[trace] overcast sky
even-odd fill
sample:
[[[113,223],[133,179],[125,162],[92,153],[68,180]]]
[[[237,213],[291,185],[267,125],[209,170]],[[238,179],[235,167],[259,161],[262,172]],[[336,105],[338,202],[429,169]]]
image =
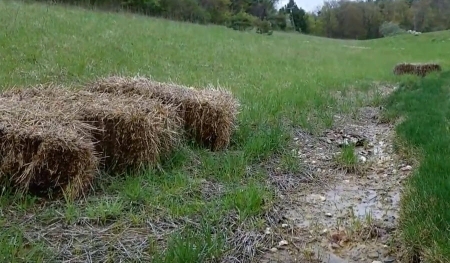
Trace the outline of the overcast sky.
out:
[[[299,7],[303,8],[306,12],[310,12],[315,10],[317,6],[322,6],[323,4],[323,0],[294,0]],[[278,6],[280,8],[285,5],[290,1],[288,0],[280,0]]]

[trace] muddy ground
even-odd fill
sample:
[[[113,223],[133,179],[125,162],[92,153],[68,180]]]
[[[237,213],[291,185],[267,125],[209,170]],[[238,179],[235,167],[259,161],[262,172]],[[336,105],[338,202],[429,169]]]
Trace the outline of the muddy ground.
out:
[[[412,170],[411,164],[406,163],[393,151],[394,124],[380,122],[380,107],[362,107],[355,117],[335,115],[335,126],[317,137],[298,129],[295,135],[293,150],[302,168],[302,173],[284,173],[280,168],[272,166],[271,177],[274,184],[278,187],[282,206],[283,220],[278,226],[271,226],[266,229],[265,234],[272,237],[271,247],[266,248],[258,262],[325,262],[329,263],[354,262],[364,263],[397,262],[399,255],[395,237],[402,183]],[[344,145],[349,143],[356,145],[354,150],[357,161],[355,165],[349,166],[338,160]]]

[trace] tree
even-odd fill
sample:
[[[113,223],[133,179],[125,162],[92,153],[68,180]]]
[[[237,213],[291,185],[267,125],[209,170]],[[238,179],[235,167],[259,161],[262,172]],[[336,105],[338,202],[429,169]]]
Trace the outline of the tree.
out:
[[[295,30],[301,32],[308,34],[309,32],[308,17],[304,9],[298,7],[294,1],[295,0],[289,0],[288,4],[286,5],[284,9],[290,16],[291,23]]]
[[[364,19],[362,9],[358,7],[357,3],[343,2],[337,12],[337,19],[339,23],[339,27],[341,28],[341,36],[345,38],[360,39],[365,37],[367,31],[364,25]]]

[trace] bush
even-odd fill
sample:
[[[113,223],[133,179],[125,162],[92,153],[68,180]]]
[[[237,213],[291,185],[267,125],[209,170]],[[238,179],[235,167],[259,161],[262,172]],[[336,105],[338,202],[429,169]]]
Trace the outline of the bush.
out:
[[[237,30],[241,31],[252,30],[254,26],[254,24],[257,19],[257,18],[249,14],[242,11],[241,11],[230,18],[228,27]]]
[[[263,20],[263,21],[258,19],[258,20],[255,21],[255,25],[257,29],[256,28],[256,33],[261,34],[265,34],[272,35],[273,31],[272,30],[272,26],[271,22],[267,21],[268,20]]]
[[[406,31],[399,26],[398,24],[391,22],[383,22],[379,29],[380,33],[383,37],[396,36],[394,35],[404,34]]]
[[[272,26],[273,29],[277,29],[280,30],[285,31],[287,26],[287,18],[285,14],[281,13],[274,15],[269,17],[268,20],[271,22]]]

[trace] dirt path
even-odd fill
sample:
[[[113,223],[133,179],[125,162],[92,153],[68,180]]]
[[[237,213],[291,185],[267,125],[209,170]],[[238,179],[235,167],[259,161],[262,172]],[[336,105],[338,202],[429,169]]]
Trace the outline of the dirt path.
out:
[[[334,128],[325,132],[322,136],[315,137],[299,130],[295,138],[295,148],[303,166],[303,177],[311,177],[310,183],[289,184],[280,194],[284,208],[284,223],[266,230],[266,234],[274,236],[273,247],[264,252],[260,262],[325,262],[329,263],[352,262],[367,263],[396,262],[396,252],[397,248],[393,239],[398,216],[400,194],[402,182],[408,175],[412,167],[402,161],[393,151],[394,124],[379,123],[378,118],[380,112],[378,108],[366,107],[360,109],[359,116],[355,118],[336,116],[336,123]],[[348,167],[336,160],[342,150],[342,145],[353,141],[357,146],[354,151],[358,161],[354,167]],[[272,176],[275,182],[280,175],[279,181],[295,181],[296,175],[276,174]],[[286,180],[286,176],[292,178]]]

